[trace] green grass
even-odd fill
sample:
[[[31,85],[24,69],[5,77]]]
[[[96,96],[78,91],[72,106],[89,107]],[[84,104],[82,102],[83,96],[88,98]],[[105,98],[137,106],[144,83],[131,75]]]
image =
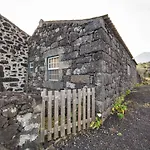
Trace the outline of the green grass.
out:
[[[137,65],[137,70],[141,77],[143,82],[143,84],[150,84],[150,62],[146,62],[148,63],[141,63]]]

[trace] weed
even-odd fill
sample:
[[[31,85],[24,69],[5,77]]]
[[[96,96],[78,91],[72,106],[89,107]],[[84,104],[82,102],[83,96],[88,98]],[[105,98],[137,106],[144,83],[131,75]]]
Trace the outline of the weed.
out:
[[[134,85],[136,86],[134,87],[139,87],[143,85],[143,84],[138,83]]]
[[[130,90],[126,90],[125,95],[126,96],[130,94],[132,92]]]
[[[124,115],[127,110],[127,108],[128,102],[124,102],[124,100],[125,96],[129,95],[131,92],[132,91],[128,90],[124,93],[126,94],[124,95],[122,95],[116,99],[114,104],[112,108],[112,112],[110,113],[115,114],[121,119],[124,118]]]
[[[103,122],[101,116],[100,112],[99,114],[98,112],[97,115],[94,122],[93,120],[90,125],[91,128],[94,129],[99,129]]]

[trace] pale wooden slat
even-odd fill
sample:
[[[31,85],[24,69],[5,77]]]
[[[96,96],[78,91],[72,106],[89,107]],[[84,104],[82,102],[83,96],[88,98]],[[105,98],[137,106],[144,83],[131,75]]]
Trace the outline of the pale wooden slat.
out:
[[[65,135],[65,90],[61,90],[61,137],[64,137]]]
[[[72,94],[70,89],[68,90],[67,91],[67,134],[70,134],[71,132],[71,100]]]
[[[58,110],[59,112],[58,105],[59,100],[60,102],[59,98],[60,100],[60,95],[59,91],[55,91],[54,94],[55,94],[54,103],[54,139],[57,139],[58,137],[58,120],[59,122],[58,117]]]
[[[74,135],[75,133],[76,135],[76,104],[77,98],[76,89],[74,89],[73,92],[73,131],[72,129]]]
[[[82,97],[82,93],[81,89],[78,89],[78,131],[82,130],[81,129],[81,103]]]
[[[71,91],[72,90],[67,90],[65,95],[65,91],[63,89],[61,92],[61,101],[60,98],[60,93],[57,91],[54,92],[54,95],[52,95],[52,92],[48,91],[48,96],[46,96],[46,90],[42,92],[42,96],[43,98],[42,103],[41,122],[41,142],[44,142],[44,137],[46,132],[45,127],[45,100],[46,102],[48,97],[48,130],[47,130],[48,138],[49,142],[52,138],[52,133],[54,133],[54,139],[58,138],[58,134],[60,130],[61,136],[61,137],[65,136],[65,131],[67,128],[67,134],[70,134],[71,132],[71,127],[74,135],[75,133],[76,135],[76,129],[78,125],[78,131],[82,130],[81,129],[81,125],[83,125],[83,129],[86,129],[86,123],[88,128],[90,124],[90,123],[94,118],[95,120],[95,88],[92,88],[92,92],[91,93],[91,89],[82,88],[84,90],[78,89],[78,96],[75,89],[74,89],[72,94]],[[52,128],[52,100],[54,100],[54,128]],[[58,114],[59,110],[58,106],[60,101],[61,103],[61,124],[59,127],[59,117]],[[67,97],[67,124],[65,124],[65,100]],[[71,124],[71,99],[73,98],[73,121]],[[76,106],[77,102],[78,101],[78,118],[76,121]],[[81,112],[81,104],[83,101],[83,112]],[[83,120],[81,120],[81,115],[83,115]],[[90,101],[92,100],[92,106],[89,105],[91,105]],[[92,108],[92,111],[89,110]],[[92,94],[92,98],[91,100],[91,96]],[[77,96],[78,98],[78,100],[77,100]],[[92,112],[92,114],[89,113]],[[91,116],[92,118],[89,117]],[[73,93],[73,97],[72,95]],[[87,109],[86,107],[87,105]],[[86,115],[87,113],[87,117]]]
[[[44,89],[42,93],[42,104],[41,117],[41,129],[40,133],[41,137],[41,142],[44,142],[45,136],[45,107],[46,93],[46,89]]]
[[[92,121],[96,120],[95,119],[95,88],[92,88]]]
[[[86,117],[86,90],[87,89],[83,88],[83,129],[87,128],[86,127],[86,121],[85,123]]]
[[[87,123],[87,127],[91,126],[90,125],[90,101],[91,89],[89,87],[87,90],[87,118],[88,122]]]
[[[48,91],[48,140],[49,142],[52,138],[52,91]]]

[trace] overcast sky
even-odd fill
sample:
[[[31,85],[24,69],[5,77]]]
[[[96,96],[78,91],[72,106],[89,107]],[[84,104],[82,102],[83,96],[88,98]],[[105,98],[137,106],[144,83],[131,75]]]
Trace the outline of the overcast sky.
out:
[[[116,27],[118,31],[134,57],[143,52],[150,52],[150,0],[0,0],[0,13],[15,24],[20,28],[30,35],[32,34],[38,25],[39,20],[42,19],[46,21],[51,20],[78,19],[82,19],[94,17],[109,14],[110,18]]]

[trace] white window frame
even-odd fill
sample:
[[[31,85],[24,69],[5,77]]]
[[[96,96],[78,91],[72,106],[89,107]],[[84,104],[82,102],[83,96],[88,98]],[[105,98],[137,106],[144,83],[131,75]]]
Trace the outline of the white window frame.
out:
[[[32,69],[34,68],[34,63],[32,62],[29,63],[29,68]]]
[[[50,71],[54,70],[58,70],[58,73],[60,68],[59,67],[59,56],[50,56],[52,57],[48,57],[47,60],[47,70]],[[58,67],[49,67],[50,65],[49,64],[50,60],[54,59],[57,58],[58,58],[58,62],[56,63],[58,63]],[[46,78],[50,81],[58,81],[59,79],[60,78],[56,79],[51,79],[48,77]],[[59,76],[59,73],[58,74]]]

